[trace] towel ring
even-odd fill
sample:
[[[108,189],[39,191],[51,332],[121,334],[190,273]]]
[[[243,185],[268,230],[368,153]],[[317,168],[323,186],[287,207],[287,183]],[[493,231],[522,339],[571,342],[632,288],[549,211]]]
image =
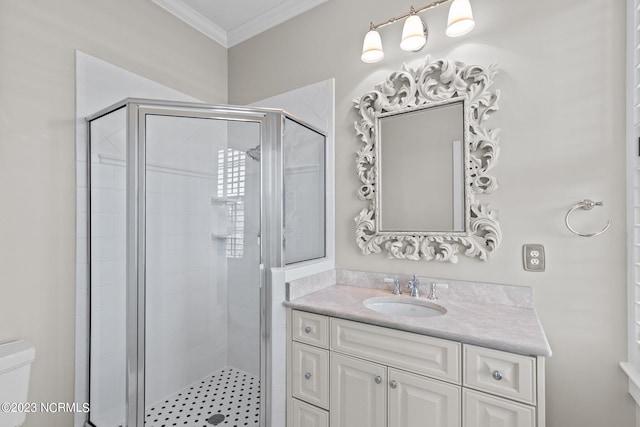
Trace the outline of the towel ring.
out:
[[[589,199],[585,199],[573,206],[567,213],[565,217],[565,223],[568,229],[575,234],[584,237],[592,237],[597,236],[603,233],[608,230],[611,224],[611,220],[609,220],[603,229],[597,232],[593,233],[581,233],[577,231],[570,225],[569,220],[570,215],[577,209],[590,210],[597,206],[603,206],[603,202],[595,202]]]

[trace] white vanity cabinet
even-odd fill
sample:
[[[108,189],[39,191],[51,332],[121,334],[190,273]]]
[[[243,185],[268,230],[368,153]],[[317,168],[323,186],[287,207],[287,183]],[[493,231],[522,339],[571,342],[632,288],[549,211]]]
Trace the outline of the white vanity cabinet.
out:
[[[459,427],[461,423],[460,404],[461,400],[460,379],[460,344],[431,337],[340,319],[332,318],[330,322],[330,345],[331,355],[330,418],[332,427]],[[433,378],[443,379],[455,383],[451,384]]]
[[[330,418],[332,427],[384,427],[388,426],[407,427],[460,427],[460,387],[388,367],[368,361],[332,352],[331,357],[331,414]]]
[[[289,357],[287,427],[544,427],[544,358],[520,355],[363,323],[294,310],[290,310],[288,351]]]

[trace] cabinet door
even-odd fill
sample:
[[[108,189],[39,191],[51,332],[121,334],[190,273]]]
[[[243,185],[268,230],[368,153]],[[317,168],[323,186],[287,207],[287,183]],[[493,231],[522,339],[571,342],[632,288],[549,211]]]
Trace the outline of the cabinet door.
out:
[[[456,386],[413,374],[406,373],[389,368],[388,372],[389,386],[388,395],[389,427],[460,427],[461,423],[460,409],[461,395],[461,388]]]
[[[535,408],[533,407],[486,394],[468,390],[464,390],[463,395],[463,419],[464,427],[534,427],[536,418]]]
[[[320,407],[328,409],[329,399],[329,351],[297,343],[292,343],[292,357],[293,361],[292,372],[292,392],[293,396]]]
[[[331,427],[387,427],[387,380],[386,367],[378,364],[350,357],[335,353],[331,353],[331,399],[330,423]]]

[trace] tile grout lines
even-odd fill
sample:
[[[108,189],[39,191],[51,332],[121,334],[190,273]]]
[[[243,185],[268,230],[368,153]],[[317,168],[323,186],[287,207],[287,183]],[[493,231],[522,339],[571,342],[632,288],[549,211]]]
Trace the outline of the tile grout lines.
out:
[[[218,426],[223,427],[231,427],[258,426],[259,420],[260,398],[260,383],[258,378],[239,370],[227,367],[183,389],[148,408],[145,415],[145,427],[171,427],[175,426],[204,427]]]

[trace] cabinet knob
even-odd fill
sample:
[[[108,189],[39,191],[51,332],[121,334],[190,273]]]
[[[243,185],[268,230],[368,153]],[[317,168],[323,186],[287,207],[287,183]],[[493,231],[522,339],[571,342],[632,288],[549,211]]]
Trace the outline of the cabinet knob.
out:
[[[389,384],[391,388],[395,389],[396,387],[397,389],[397,382],[395,380],[391,380]]]
[[[308,327],[305,327],[304,332],[308,334],[309,333],[313,330],[312,329],[310,326],[306,326]]]
[[[380,384],[382,381],[382,377],[378,375],[378,377],[377,375],[374,379],[375,383]]]
[[[304,374],[304,378],[308,380],[310,379],[312,375],[310,374],[312,373],[308,373],[308,372]]]
[[[503,377],[502,371],[496,370],[494,372],[493,370],[492,376],[495,380],[500,381]]]

